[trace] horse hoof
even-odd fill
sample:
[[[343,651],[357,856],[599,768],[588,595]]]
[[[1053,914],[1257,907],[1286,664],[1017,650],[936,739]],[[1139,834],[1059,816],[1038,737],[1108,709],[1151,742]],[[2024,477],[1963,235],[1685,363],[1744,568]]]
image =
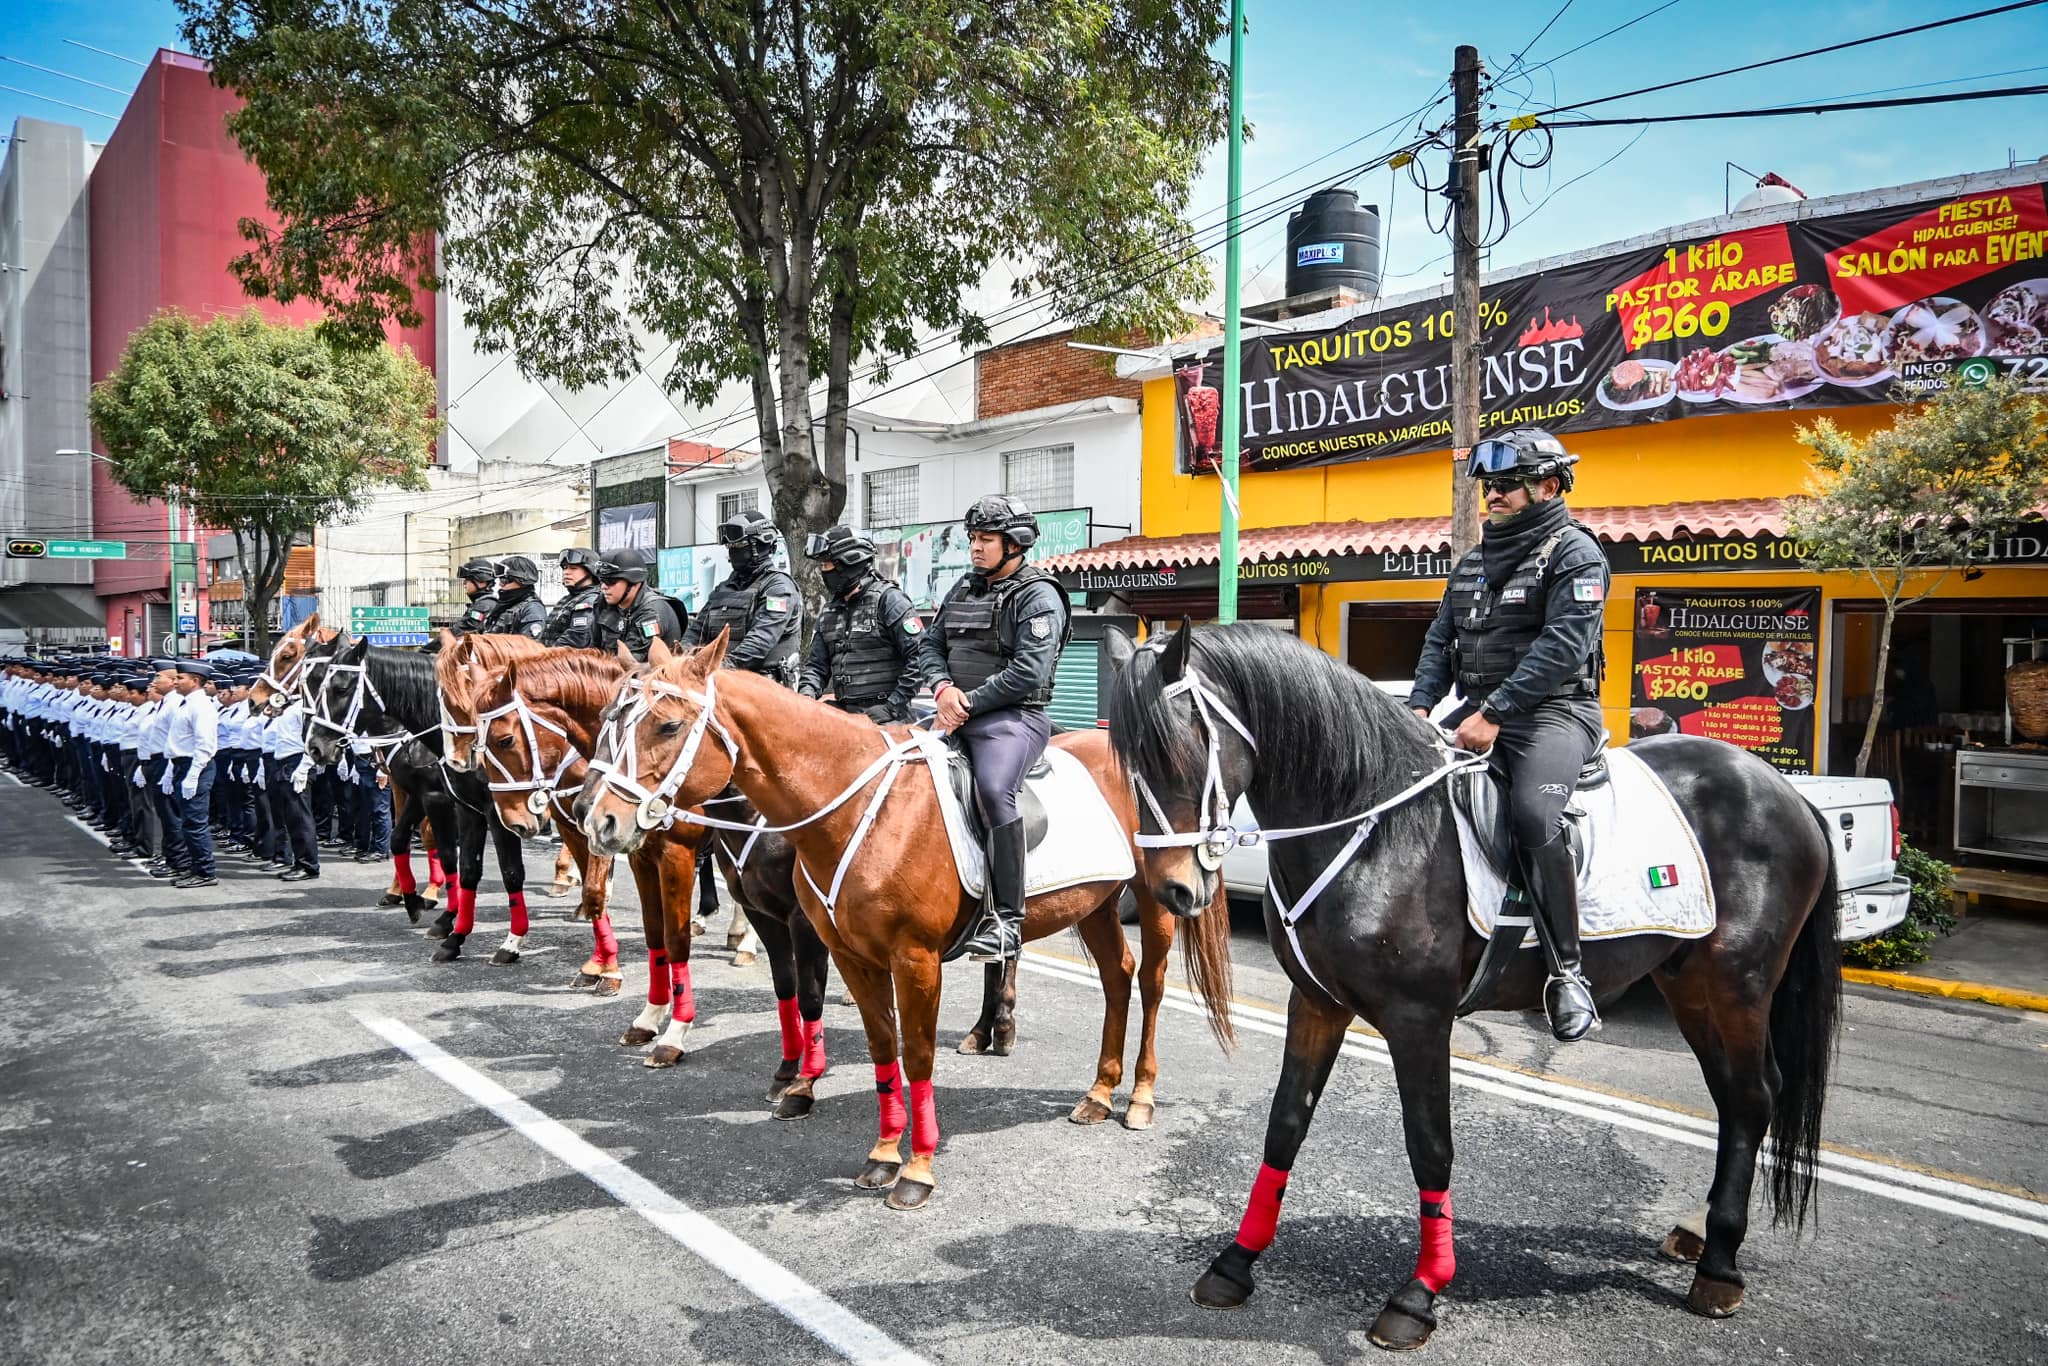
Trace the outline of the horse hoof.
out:
[[[957,1050],[959,1054],[973,1056],[981,1055],[987,1051],[987,1041],[977,1032],[969,1032],[961,1041]]]
[[[597,974],[585,972],[579,972],[571,983],[571,990],[589,990],[594,988],[601,979]]]
[[[1437,1325],[1433,1310],[1435,1295],[1421,1279],[1414,1279],[1389,1299],[1372,1326],[1368,1336],[1374,1345],[1388,1351],[1406,1351],[1421,1348],[1429,1341]]]
[[[1733,1316],[1741,1307],[1745,1294],[1743,1284],[1720,1280],[1697,1272],[1687,1297],[1687,1305],[1694,1312],[1704,1317],[1719,1319]]]
[[[634,1026],[627,1029],[618,1037],[619,1046],[631,1048],[644,1046],[652,1042],[657,1036],[657,1031]]]
[[[773,1113],[773,1117],[779,1120],[797,1120],[805,1118],[810,1114],[815,1103],[815,1095],[807,1092],[787,1091],[779,1099],[777,1107]]]
[[[521,956],[518,952],[501,948],[495,952],[489,961],[492,965],[503,966],[517,965],[521,960]]]
[[[1153,1103],[1132,1101],[1128,1106],[1123,1118],[1123,1124],[1126,1129],[1136,1131],[1148,1130],[1154,1125],[1155,1109]]]
[[[619,996],[622,990],[622,979],[613,977],[599,977],[594,990],[594,996],[601,998],[611,998]]]
[[[1668,1259],[1690,1263],[1697,1263],[1705,1251],[1704,1240],[1694,1231],[1681,1225],[1673,1228],[1660,1246],[1660,1255]]]
[[[995,1056],[1007,1057],[1012,1053],[1016,1039],[1016,1030],[1014,1026],[1004,1027],[999,1025],[996,1030],[991,1050]]]
[[[757,956],[751,952],[736,953],[732,961],[733,967],[745,967],[753,965],[757,960]]]
[[[677,1065],[684,1055],[681,1048],[671,1045],[658,1045],[643,1060],[643,1066],[649,1068],[668,1068]]]
[[[891,1187],[885,1201],[888,1208],[901,1212],[915,1212],[925,1209],[935,1191],[935,1185],[905,1177],[899,1177]]]
[[[444,939],[432,956],[432,962],[443,963],[456,961],[461,955],[460,945],[451,944]]]
[[[437,937],[445,938],[449,934],[453,932],[455,921],[454,913],[443,911],[433,922],[429,932]]]
[[[1102,1123],[1110,1117],[1113,1112],[1110,1106],[1088,1095],[1079,1103],[1069,1115],[1070,1122],[1077,1125],[1090,1126]]]
[[[1197,1306],[1214,1310],[1231,1310],[1241,1307],[1254,1293],[1256,1286],[1251,1274],[1252,1254],[1234,1243],[1216,1258],[1191,1290],[1190,1298]]]
[[[870,1159],[855,1180],[855,1184],[859,1189],[878,1190],[893,1188],[897,1181],[901,1166],[900,1162],[879,1161]]]
[[[399,893],[385,893],[376,904],[380,908],[394,908],[404,904],[405,898]]]

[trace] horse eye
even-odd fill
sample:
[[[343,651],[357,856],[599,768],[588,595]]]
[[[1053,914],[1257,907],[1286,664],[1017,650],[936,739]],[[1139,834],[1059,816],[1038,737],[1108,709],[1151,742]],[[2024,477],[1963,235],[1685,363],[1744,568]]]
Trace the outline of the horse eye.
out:
[[[516,741],[516,736],[506,735],[494,738],[492,743],[497,747],[503,749],[511,749]]]
[[[684,728],[683,722],[676,720],[662,723],[658,729],[658,734],[663,737],[672,737],[680,733]]]

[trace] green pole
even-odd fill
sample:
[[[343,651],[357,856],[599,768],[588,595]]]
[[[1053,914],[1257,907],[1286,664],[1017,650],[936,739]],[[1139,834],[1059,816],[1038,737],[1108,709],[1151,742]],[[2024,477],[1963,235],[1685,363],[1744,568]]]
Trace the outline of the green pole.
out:
[[[1244,0],[1231,0],[1229,119],[1227,155],[1228,236],[1225,247],[1225,326],[1220,424],[1222,440],[1221,464],[1222,496],[1218,593],[1218,620],[1227,623],[1237,620],[1238,588],[1238,507],[1241,387],[1240,336],[1240,222],[1242,169]]]

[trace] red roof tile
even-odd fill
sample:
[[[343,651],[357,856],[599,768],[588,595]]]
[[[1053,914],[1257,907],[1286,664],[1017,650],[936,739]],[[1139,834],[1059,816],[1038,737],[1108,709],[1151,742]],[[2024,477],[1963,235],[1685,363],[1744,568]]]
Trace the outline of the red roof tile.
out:
[[[1777,499],[1742,499],[1578,510],[1577,516],[1607,542],[1684,540],[1696,537],[1783,535],[1785,528],[1782,502]],[[1239,539],[1241,560],[1251,563],[1358,553],[1441,551],[1449,544],[1449,517],[1400,519],[1378,522],[1347,521],[1243,529]],[[1220,558],[1218,534],[1200,533],[1173,537],[1129,537],[1040,561],[1049,572],[1148,568],[1167,565],[1214,565]]]

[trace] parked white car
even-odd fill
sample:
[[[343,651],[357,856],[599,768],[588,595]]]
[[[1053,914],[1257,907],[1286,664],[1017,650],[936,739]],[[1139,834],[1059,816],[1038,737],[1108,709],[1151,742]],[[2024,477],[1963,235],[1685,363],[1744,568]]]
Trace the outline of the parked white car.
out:
[[[1899,832],[1897,811],[1888,782],[1882,779],[1799,775],[1789,780],[1823,815],[1835,845],[1841,942],[1859,940],[1882,934],[1902,922],[1908,911],[1911,883],[1896,874]],[[1263,895],[1268,875],[1268,849],[1263,843],[1229,851],[1221,871],[1230,896],[1256,899]],[[1257,823],[1241,797],[1232,814],[1240,829],[1257,829]],[[1413,685],[1402,681],[1377,683],[1382,690],[1404,700]],[[1441,720],[1456,708],[1449,700],[1438,705],[1434,719]]]

